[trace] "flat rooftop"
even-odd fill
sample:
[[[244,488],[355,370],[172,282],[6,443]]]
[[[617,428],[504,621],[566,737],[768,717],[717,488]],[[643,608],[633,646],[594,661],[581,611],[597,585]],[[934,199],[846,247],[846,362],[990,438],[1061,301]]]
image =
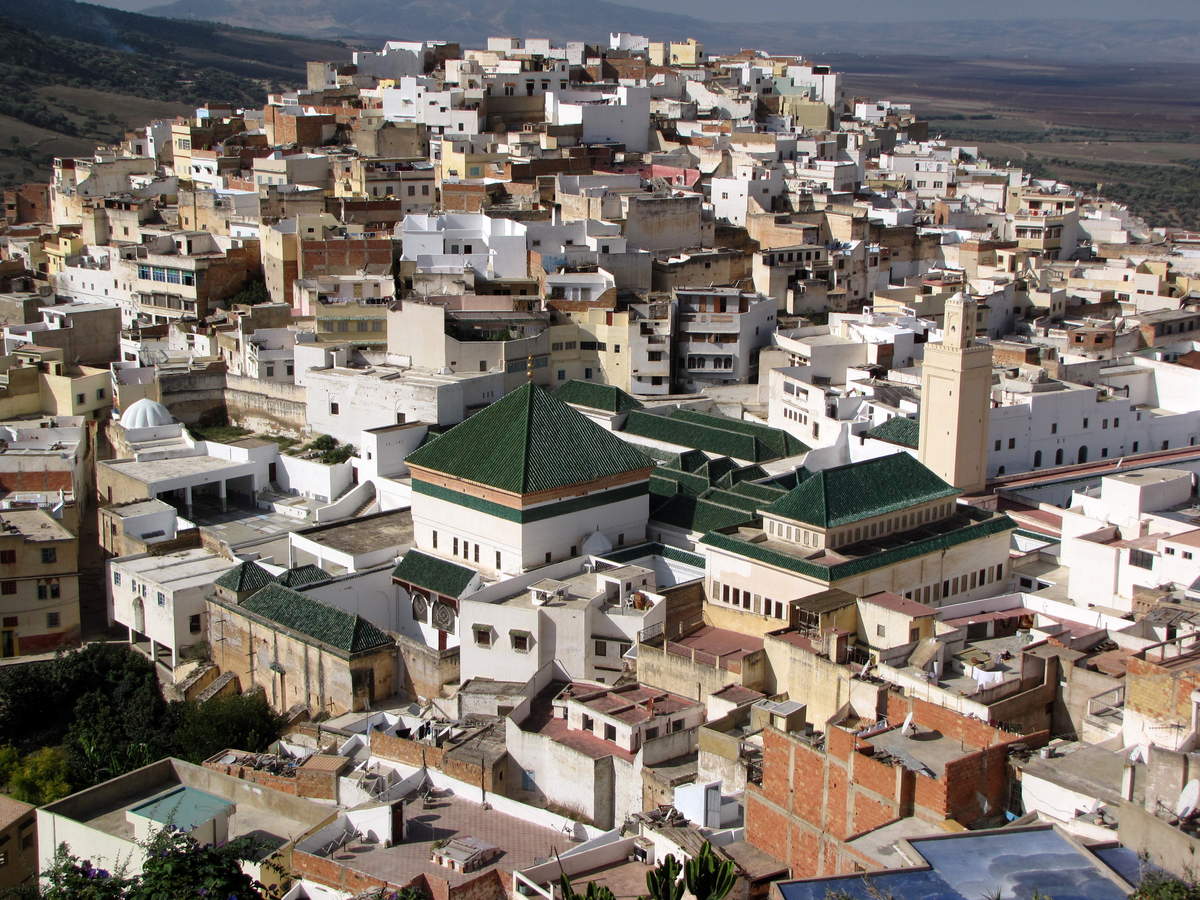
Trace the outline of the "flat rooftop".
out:
[[[227,469],[243,470],[247,464],[205,455],[198,456],[186,456],[140,461],[134,459],[105,461],[100,465],[106,465],[118,472],[145,483],[164,481],[195,475],[214,474]]]
[[[13,509],[0,512],[0,526],[6,524],[15,528],[29,541],[58,541],[74,539],[74,535],[47,513],[39,509]]]
[[[165,554],[127,560],[118,559],[113,561],[125,573],[138,575],[142,579],[173,591],[210,584],[226,571],[238,564],[236,560],[231,560],[201,548],[192,548]]]
[[[156,498],[136,501],[120,505],[107,507],[107,511],[118,518],[132,518],[170,510],[174,515],[175,509],[169,504]]]
[[[910,770],[917,771],[927,770],[938,778],[944,777],[946,764],[976,750],[971,747],[965,748],[959,740],[946,737],[939,731],[919,727],[912,736],[904,735],[902,728],[897,727],[865,739],[875,750],[876,760],[885,753],[893,757]]]
[[[407,547],[412,545],[414,538],[411,509],[390,511],[306,529],[296,532],[298,536],[332,550],[353,554],[380,549],[389,546]]]
[[[405,807],[405,833],[403,841],[387,848],[376,845],[363,845],[365,849],[344,847],[334,853],[333,858],[339,865],[397,884],[407,884],[419,873],[446,880],[452,888],[497,868],[509,872],[553,859],[555,852],[561,853],[576,845],[560,831],[537,825],[458,797],[443,789],[438,791],[429,806],[410,800]],[[500,855],[487,865],[467,873],[458,872],[434,863],[430,858],[435,842],[471,838],[499,847]]]

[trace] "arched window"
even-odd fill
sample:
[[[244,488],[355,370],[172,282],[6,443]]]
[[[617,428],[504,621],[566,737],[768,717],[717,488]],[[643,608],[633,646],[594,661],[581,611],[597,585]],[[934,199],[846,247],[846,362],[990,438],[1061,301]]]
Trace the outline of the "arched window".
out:
[[[1055,459],[1055,466],[1063,464],[1063,451],[1061,448],[1056,450]]]
[[[1087,446],[1081,446],[1078,451],[1077,462],[1079,463],[1083,463],[1087,462],[1088,455]]]
[[[1039,450],[1035,452],[1033,464],[1035,469],[1041,467],[1042,463],[1042,451]]]

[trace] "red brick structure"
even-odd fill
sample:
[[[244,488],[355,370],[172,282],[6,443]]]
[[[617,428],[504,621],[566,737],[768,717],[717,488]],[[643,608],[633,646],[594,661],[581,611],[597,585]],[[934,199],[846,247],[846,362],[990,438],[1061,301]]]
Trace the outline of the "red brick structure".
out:
[[[746,794],[746,841],[782,860],[797,879],[878,868],[877,861],[855,851],[848,842],[868,832],[905,818],[915,817],[936,827],[950,819],[968,827],[1005,809],[1009,782],[1007,756],[1014,743],[1036,748],[1048,741],[1048,731],[1027,735],[1012,734],[934,704],[893,694],[888,697],[887,725],[879,729],[830,726],[823,744],[806,735],[765,728],[762,785],[748,784]],[[918,733],[908,746],[899,725],[911,711]],[[907,755],[928,766],[923,772],[900,762],[899,744]]]
[[[51,221],[49,183],[26,183],[15,188],[4,191],[4,218],[8,225]]]

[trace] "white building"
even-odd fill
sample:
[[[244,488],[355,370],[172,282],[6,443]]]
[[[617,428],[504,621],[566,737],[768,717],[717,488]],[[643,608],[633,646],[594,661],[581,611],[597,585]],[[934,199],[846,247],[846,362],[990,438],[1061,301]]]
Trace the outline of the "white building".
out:
[[[482,214],[449,213],[441,215],[407,215],[397,228],[396,234],[402,243],[401,260],[416,262],[418,271],[435,271],[439,269],[472,269],[479,275],[491,278],[524,278],[529,275],[526,248],[526,226],[511,219],[492,218]]]
[[[109,620],[128,628],[131,643],[149,642],[152,659],[163,662],[173,669],[178,666],[181,654],[193,645],[206,639],[205,600],[212,592],[214,583],[222,574],[236,565],[235,561],[201,548],[192,548],[161,555],[143,554],[113,559],[108,562]]]
[[[1127,614],[1135,609],[1137,589],[1166,590],[1182,589],[1194,595],[1200,588],[1200,531],[1189,514],[1195,503],[1194,473],[1186,470],[1147,468],[1104,477],[1098,487],[1073,494],[1068,508],[1062,512],[1061,564],[1070,571],[1067,594],[1076,605]]]

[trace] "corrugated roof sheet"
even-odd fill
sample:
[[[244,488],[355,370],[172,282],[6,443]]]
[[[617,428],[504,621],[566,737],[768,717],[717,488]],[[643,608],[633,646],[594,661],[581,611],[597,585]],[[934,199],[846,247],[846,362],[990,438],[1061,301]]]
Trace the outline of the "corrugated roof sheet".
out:
[[[513,493],[526,494],[568,486],[653,466],[653,460],[558,399],[532,384],[525,384],[407,456],[408,463]]]

